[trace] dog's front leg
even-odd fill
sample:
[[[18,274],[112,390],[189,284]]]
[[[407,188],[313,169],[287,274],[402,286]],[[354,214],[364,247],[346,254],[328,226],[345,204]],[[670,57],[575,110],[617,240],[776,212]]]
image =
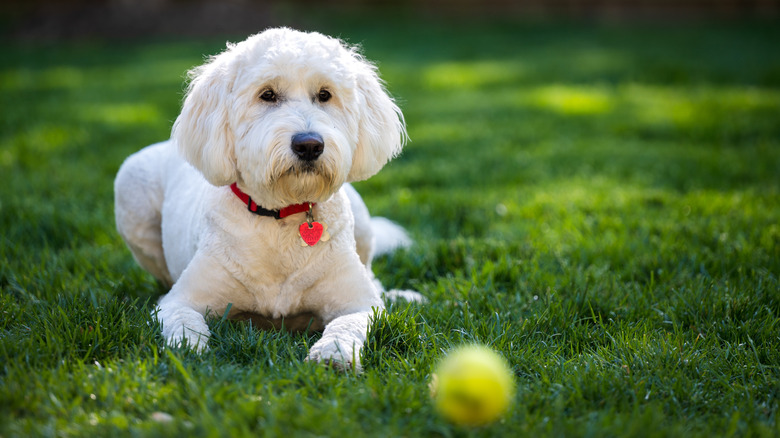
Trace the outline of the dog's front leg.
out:
[[[206,348],[210,334],[204,315],[209,311],[218,311],[225,308],[230,299],[230,292],[236,290],[235,279],[212,257],[202,254],[197,254],[174,284],[169,293],[161,298],[156,310],[157,317],[162,326],[163,335],[168,345],[178,347],[184,344],[200,352]]]
[[[307,360],[326,362],[340,369],[348,369],[353,368],[360,371],[360,354],[362,347],[366,340],[369,321],[373,312],[369,310],[352,313],[337,317],[327,324],[320,340],[311,347]]]

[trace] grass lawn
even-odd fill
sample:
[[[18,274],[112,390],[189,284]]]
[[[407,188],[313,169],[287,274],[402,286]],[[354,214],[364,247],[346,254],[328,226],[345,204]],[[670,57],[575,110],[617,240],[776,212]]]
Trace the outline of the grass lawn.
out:
[[[302,360],[318,336],[257,331],[244,324],[214,320],[209,351],[202,355],[165,348],[158,328],[151,321],[150,310],[163,289],[136,265],[114,228],[112,180],[123,158],[147,144],[167,138],[179,108],[185,71],[222,48],[226,39],[68,42],[32,45],[0,41],[0,176],[0,435],[317,436],[778,436],[780,432],[780,53],[778,23],[670,26],[419,22],[395,26],[367,22],[318,28],[363,45],[366,56],[375,60],[406,115],[411,141],[402,156],[373,178],[357,185],[372,212],[405,224],[417,245],[375,262],[375,270],[386,286],[417,289],[429,298],[428,305],[394,305],[378,316],[364,353],[364,373],[344,374]],[[433,365],[450,347],[474,341],[490,345],[510,361],[519,386],[513,408],[501,421],[479,429],[460,429],[436,415],[426,389]]]

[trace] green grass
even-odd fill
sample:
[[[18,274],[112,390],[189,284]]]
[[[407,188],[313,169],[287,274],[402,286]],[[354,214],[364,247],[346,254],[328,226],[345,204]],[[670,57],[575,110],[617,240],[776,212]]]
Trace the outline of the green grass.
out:
[[[179,107],[184,71],[224,47],[224,39],[26,44],[3,41],[0,63],[0,231],[0,436],[56,435],[331,436],[777,436],[780,432],[780,177],[780,29],[773,23],[679,26],[595,26],[558,24],[413,22],[395,26],[366,21],[319,27],[365,46],[404,109],[412,141],[402,156],[369,181],[357,184],[372,211],[406,225],[418,243],[412,248],[376,261],[374,270],[387,286],[418,289],[430,299],[426,306],[392,305],[370,332],[362,375],[346,374],[302,361],[317,336],[255,331],[244,324],[214,320],[210,350],[202,355],[166,348],[150,316],[153,301],[164,291],[135,264],[113,227],[112,180],[123,158],[147,144],[166,138]],[[474,341],[488,344],[510,360],[519,386],[513,409],[502,421],[481,429],[459,429],[436,415],[426,388],[435,362],[452,346]]]

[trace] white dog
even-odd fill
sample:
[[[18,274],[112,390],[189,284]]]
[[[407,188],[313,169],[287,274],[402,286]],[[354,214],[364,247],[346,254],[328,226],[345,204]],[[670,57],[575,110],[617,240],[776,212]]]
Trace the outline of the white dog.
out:
[[[386,93],[374,67],[353,49],[330,37],[281,28],[267,30],[227,49],[193,70],[181,113],[173,125],[172,140],[149,146],[129,157],[121,167],[115,180],[116,226],[140,265],[172,288],[159,301],[157,313],[166,341],[172,345],[186,344],[201,351],[209,339],[206,314],[253,321],[258,326],[324,330],[323,335],[311,348],[307,359],[357,367],[373,309],[383,309],[381,285],[374,280],[370,265],[376,236],[378,251],[409,243],[402,228],[386,220],[371,219],[361,198],[347,182],[365,180],[401,151],[406,135],[402,113]],[[399,291],[395,294],[419,300],[415,292]]]

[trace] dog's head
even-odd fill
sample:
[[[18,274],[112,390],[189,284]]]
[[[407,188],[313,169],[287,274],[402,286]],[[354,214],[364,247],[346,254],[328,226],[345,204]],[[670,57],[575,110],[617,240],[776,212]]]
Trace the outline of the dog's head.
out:
[[[385,91],[374,66],[365,60],[356,50],[335,39],[316,33],[307,33],[282,28],[266,30],[226,49],[189,73],[191,78],[181,112],[173,127],[172,137],[183,157],[201,172],[210,183],[219,186],[236,182],[260,205],[272,209],[295,203],[325,201],[346,182],[366,179],[378,172],[385,163],[400,152],[406,136],[402,113]]]

